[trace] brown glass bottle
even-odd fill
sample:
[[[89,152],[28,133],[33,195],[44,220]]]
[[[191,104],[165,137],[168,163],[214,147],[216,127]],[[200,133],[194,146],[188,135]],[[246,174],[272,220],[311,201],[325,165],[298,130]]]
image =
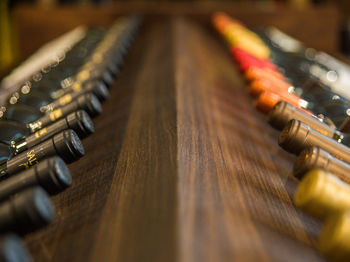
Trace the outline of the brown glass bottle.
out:
[[[0,179],[4,179],[13,174],[20,172],[29,168],[37,164],[46,158],[54,156],[59,156],[67,163],[71,163],[81,158],[84,154],[84,149],[82,144],[79,138],[73,130],[66,130],[51,138],[15,156],[11,150],[7,145],[0,143]]]
[[[8,179],[1,181],[0,186],[0,202],[7,199],[13,195],[24,190],[35,186],[39,186],[43,188],[46,192],[52,195],[59,193],[63,191],[71,185],[72,179],[68,168],[62,159],[58,157],[53,157],[44,160],[38,164],[15,175],[8,178]]]
[[[298,120],[305,123],[312,128],[329,137],[333,138],[337,140],[342,137],[342,133],[331,127],[325,123],[315,116],[307,114],[303,110],[299,109],[288,103],[283,101],[279,101],[269,113],[268,117],[268,121],[270,125],[279,130],[282,130],[286,126],[289,121],[293,119]]]
[[[328,152],[337,158],[350,164],[350,148],[330,138],[311,128],[304,123],[298,120],[291,120],[286,126],[281,133],[279,137],[278,142],[281,147],[287,151],[291,153],[298,154],[303,150],[309,147],[316,146],[321,148]]]
[[[39,187],[34,187],[16,194],[8,200],[1,203],[0,206],[0,233],[15,232],[19,234],[23,234],[31,232],[49,224],[55,216],[55,210],[49,197],[45,191]]]
[[[308,172],[313,169],[318,168],[324,169],[337,176],[346,182],[350,182],[350,165],[334,157],[324,150],[323,150],[318,147],[309,147],[302,151],[297,158],[294,164],[293,172],[296,177],[301,178]]]
[[[101,105],[97,98],[93,94],[89,93],[80,96],[76,99],[72,101],[64,106],[56,109],[45,114],[41,117],[35,121],[28,123],[28,127],[34,132],[41,129],[75,111],[79,110],[83,110],[87,112],[89,116],[94,117],[100,114],[102,111]]]

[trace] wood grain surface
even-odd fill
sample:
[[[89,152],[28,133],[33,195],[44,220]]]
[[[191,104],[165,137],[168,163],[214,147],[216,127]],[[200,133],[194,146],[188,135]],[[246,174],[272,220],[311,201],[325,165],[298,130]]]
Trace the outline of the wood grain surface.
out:
[[[125,66],[111,90],[111,97],[104,105],[103,115],[95,119],[96,133],[84,141],[86,156],[70,166],[74,181],[73,186],[53,199],[57,209],[57,217],[54,223],[41,231],[26,236],[26,242],[36,261],[230,261],[306,261],[324,261],[316,249],[316,239],[320,227],[320,223],[297,210],[292,203],[292,197],[298,182],[291,174],[294,158],[281,150],[277,144],[278,133],[267,124],[264,116],[255,111],[251,100],[246,93],[242,80],[230,58],[225,47],[211,29],[197,22],[179,17],[147,20],[142,28],[125,62]]]

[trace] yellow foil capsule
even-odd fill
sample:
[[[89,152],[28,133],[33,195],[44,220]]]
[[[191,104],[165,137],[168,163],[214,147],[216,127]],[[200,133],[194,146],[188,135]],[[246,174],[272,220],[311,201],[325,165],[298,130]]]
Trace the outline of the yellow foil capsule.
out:
[[[342,262],[346,262],[350,261],[350,210],[348,210],[343,212],[336,214],[326,219],[325,224],[319,238],[319,247],[320,251],[328,257],[331,261]]]
[[[307,173],[298,186],[294,199],[295,205],[310,215],[323,219],[330,215],[350,209],[350,185],[342,181],[335,176],[321,169],[314,169]]]
[[[250,42],[238,42],[233,46],[239,47],[252,55],[257,57],[261,59],[268,59],[270,54],[270,53],[269,49],[262,45],[260,45]]]

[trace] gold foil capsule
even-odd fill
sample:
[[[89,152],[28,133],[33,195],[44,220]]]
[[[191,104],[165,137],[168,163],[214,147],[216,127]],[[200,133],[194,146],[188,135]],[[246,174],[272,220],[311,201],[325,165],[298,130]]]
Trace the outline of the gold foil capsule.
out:
[[[319,248],[322,253],[332,261],[341,262],[346,262],[350,261],[350,209],[345,211],[334,215],[326,219],[325,224],[321,232],[319,240]]]
[[[295,194],[294,199],[295,205],[310,215],[323,219],[335,213],[350,209],[350,185],[344,182],[330,173],[321,169],[313,169],[307,173],[300,183]]]

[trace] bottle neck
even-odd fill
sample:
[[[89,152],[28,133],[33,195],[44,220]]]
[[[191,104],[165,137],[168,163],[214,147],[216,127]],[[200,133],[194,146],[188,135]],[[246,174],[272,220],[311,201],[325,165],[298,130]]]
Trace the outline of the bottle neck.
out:
[[[16,155],[28,149],[28,144],[27,146],[26,138],[24,137],[22,138],[21,138],[11,141],[10,147],[13,155]]]

